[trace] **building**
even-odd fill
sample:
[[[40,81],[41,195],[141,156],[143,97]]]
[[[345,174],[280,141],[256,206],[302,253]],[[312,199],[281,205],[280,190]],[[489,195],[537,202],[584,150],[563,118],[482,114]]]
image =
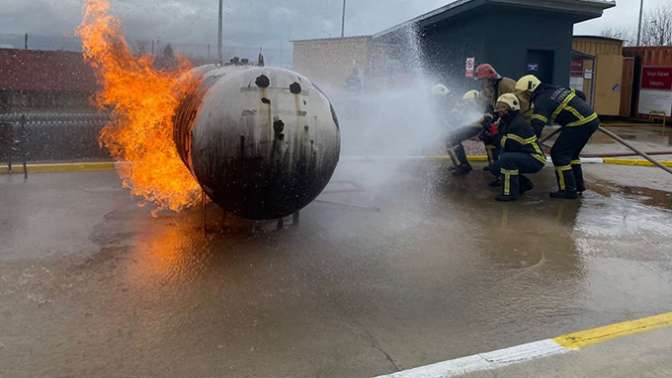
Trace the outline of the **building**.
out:
[[[294,67],[300,72],[303,67],[316,67],[319,61],[322,66],[313,77],[319,82],[337,79],[342,81],[334,84],[345,86],[342,78],[349,75],[341,73],[323,77],[321,72],[343,71],[353,67],[364,71],[364,76],[373,76],[385,65],[400,66],[408,70],[418,64],[407,52],[420,56],[425,67],[446,81],[459,80],[465,82],[466,61],[470,58],[476,64],[487,62],[493,64],[502,74],[512,77],[519,77],[528,73],[535,74],[545,81],[561,85],[569,85],[569,70],[571,57],[573,24],[600,17],[604,10],[615,6],[615,2],[603,0],[457,0],[445,6],[369,37],[359,37],[349,41],[336,39],[295,41]],[[323,56],[331,56],[333,47],[338,45],[339,57],[333,61],[324,60]],[[364,62],[359,62],[365,54],[368,59]],[[351,62],[344,68],[340,62]]]
[[[573,55],[570,73],[570,84],[573,88],[583,90],[597,113],[602,116],[622,116],[621,102],[624,95],[626,98],[632,91],[631,83],[623,82],[624,59],[623,54],[623,40],[595,36],[575,36],[572,43]]]
[[[81,111],[91,109],[91,97],[97,89],[96,77],[92,69],[84,61],[81,53],[60,51],[42,51],[11,49],[0,49],[0,112],[16,112],[37,111],[41,112],[56,111]]]
[[[343,85],[352,85],[354,80],[360,80],[358,73],[368,72],[370,59],[372,36],[359,36],[357,37],[318,39],[294,41],[293,55],[294,69],[310,78],[315,78],[324,83],[339,83]]]

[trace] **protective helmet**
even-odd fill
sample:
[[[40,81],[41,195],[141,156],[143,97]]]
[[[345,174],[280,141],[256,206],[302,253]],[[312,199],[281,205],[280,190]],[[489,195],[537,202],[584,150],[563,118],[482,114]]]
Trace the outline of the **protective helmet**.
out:
[[[480,92],[476,90],[470,90],[464,94],[463,99],[465,101],[475,101],[480,99]]]
[[[440,97],[447,96],[450,92],[449,90],[445,85],[441,84],[437,84],[432,87],[432,95],[437,96],[442,96]]]
[[[505,104],[510,110],[515,111],[520,111],[521,108],[520,101],[517,96],[511,93],[507,93],[502,95],[498,98],[496,107],[497,107],[501,104]]]
[[[515,87],[516,90],[522,92],[527,92],[525,91],[534,92],[538,88],[541,82],[536,76],[532,75],[526,75],[519,79],[516,84]]]
[[[477,80],[486,79],[501,79],[501,77],[497,72],[492,65],[488,64],[481,64],[476,68],[475,73],[475,77]]]

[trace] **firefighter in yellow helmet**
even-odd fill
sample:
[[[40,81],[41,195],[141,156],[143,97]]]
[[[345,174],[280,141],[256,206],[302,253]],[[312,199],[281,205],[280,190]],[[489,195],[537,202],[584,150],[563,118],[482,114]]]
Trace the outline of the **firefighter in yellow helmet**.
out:
[[[533,189],[533,183],[522,174],[536,173],[542,170],[546,162],[546,158],[537,139],[535,132],[530,123],[522,116],[519,97],[511,93],[500,96],[495,105],[495,113],[500,117],[499,131],[501,151],[497,166],[500,170],[503,183],[501,193],[495,199],[499,201],[515,201],[525,192]]]
[[[528,97],[533,105],[533,111],[531,122],[537,136],[540,136],[544,126],[557,124],[562,127],[560,134],[551,151],[551,156],[556,169],[556,174],[559,190],[551,193],[551,198],[570,199],[576,199],[585,189],[584,181],[580,158],[580,154],[591,137],[599,127],[600,123],[598,116],[586,101],[584,94],[571,89],[549,85],[541,82],[535,75],[526,75],[517,82],[516,87],[517,92],[524,96]]]

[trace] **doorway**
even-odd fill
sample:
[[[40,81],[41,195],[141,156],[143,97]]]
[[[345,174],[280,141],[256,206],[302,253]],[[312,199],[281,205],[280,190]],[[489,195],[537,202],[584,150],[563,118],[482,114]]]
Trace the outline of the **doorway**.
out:
[[[526,73],[528,74],[532,74],[538,77],[542,82],[551,84],[553,83],[554,61],[554,51],[550,50],[528,50]]]

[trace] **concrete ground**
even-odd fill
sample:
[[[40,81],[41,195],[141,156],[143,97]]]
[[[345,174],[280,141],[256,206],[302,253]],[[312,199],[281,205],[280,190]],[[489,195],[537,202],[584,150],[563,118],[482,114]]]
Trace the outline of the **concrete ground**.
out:
[[[635,377],[672,377],[672,364],[669,359],[672,354],[672,330],[667,328],[611,341],[574,353],[569,353],[511,366],[491,371],[484,371],[464,375],[465,378],[483,378],[498,377],[502,378],[539,377],[555,377],[559,378],[578,377],[630,378]]]
[[[250,223],[230,222],[224,231],[218,209],[209,207],[209,236],[203,236],[201,210],[154,214],[121,189],[115,172],[34,174],[25,183],[21,175],[0,175],[0,377],[369,377],[560,335],[569,332],[672,310],[672,178],[653,168],[586,166],[590,189],[579,202],[553,201],[546,195],[555,185],[551,168],[533,177],[538,187],[518,203],[494,203],[495,191],[486,187],[489,177],[479,169],[466,178],[455,179],[446,174],[444,163],[425,161],[343,161],[323,196],[303,211],[300,224],[280,231],[252,232]],[[660,355],[667,347],[647,354],[669,372],[672,360]],[[605,366],[624,360],[616,354],[601,361]],[[570,360],[591,369],[593,359]],[[563,377],[564,362],[553,372]]]

